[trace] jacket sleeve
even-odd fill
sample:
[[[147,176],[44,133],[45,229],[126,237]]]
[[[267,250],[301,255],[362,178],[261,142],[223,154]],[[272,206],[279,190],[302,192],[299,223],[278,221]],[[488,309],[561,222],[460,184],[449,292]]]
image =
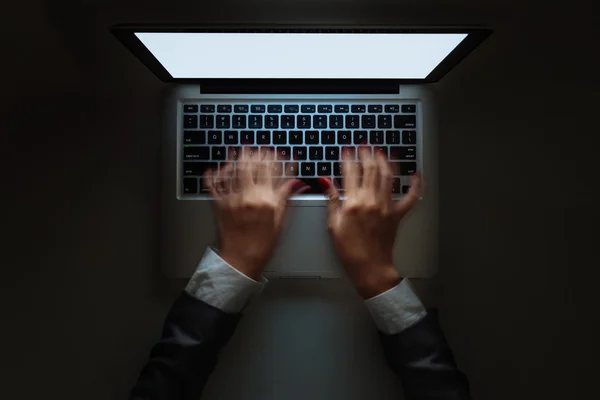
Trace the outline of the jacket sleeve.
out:
[[[430,400],[434,399],[455,400],[471,399],[467,377],[458,368],[438,322],[437,313],[433,311],[428,313],[426,317],[411,327],[395,335],[388,335],[380,334],[385,356],[392,370],[400,377],[407,400]]]
[[[175,302],[170,311],[165,322],[161,338],[151,351],[149,360],[143,369],[137,382],[132,390],[130,400],[160,400],[164,399],[175,400],[199,399],[209,376],[215,367],[219,351],[229,341],[242,314],[228,314],[197,299],[184,292]]]

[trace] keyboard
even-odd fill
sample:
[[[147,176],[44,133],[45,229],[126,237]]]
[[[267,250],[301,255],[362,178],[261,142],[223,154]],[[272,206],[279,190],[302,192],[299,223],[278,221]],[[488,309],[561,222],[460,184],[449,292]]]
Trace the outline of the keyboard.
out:
[[[371,152],[381,152],[391,161],[394,172],[392,193],[400,196],[409,190],[410,176],[417,171],[419,148],[417,118],[417,104],[384,101],[359,103],[341,102],[318,103],[312,102],[247,102],[211,102],[181,103],[182,151],[179,159],[182,164],[181,173],[181,195],[185,197],[202,197],[207,195],[201,177],[207,169],[217,169],[226,163],[250,156],[256,152],[272,151],[273,173],[275,177],[301,179],[311,187],[310,193],[322,193],[317,178],[325,177],[336,179],[341,188],[341,162],[343,154],[349,154],[358,162],[358,148],[367,146]]]

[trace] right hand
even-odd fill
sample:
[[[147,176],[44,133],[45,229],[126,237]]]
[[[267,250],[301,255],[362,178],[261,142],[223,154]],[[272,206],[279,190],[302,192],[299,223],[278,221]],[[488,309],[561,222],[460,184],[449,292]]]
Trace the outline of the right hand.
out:
[[[393,171],[385,156],[378,154],[374,159],[368,149],[360,149],[359,154],[363,173],[361,178],[359,164],[344,157],[343,170],[343,184],[346,197],[345,201],[340,201],[339,192],[331,181],[323,180],[327,186],[326,193],[329,197],[328,212],[328,229],[331,235],[335,249],[348,275],[363,298],[373,297],[397,285],[402,279],[393,264],[393,249],[398,226],[401,220],[415,205],[421,194],[421,178],[417,175],[413,175],[409,192],[398,202],[391,201],[392,189]]]

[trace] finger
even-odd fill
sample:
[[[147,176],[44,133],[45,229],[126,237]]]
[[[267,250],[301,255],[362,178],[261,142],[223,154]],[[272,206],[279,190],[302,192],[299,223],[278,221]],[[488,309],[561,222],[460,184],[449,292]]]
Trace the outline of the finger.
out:
[[[329,198],[327,206],[328,208],[328,229],[332,229],[335,225],[339,214],[340,199],[339,192],[335,184],[329,179],[319,178],[319,182],[321,185],[325,193]]]
[[[208,191],[211,196],[216,199],[218,198],[218,194],[215,188],[214,183],[214,173],[212,169],[206,170],[203,176],[203,185]]]
[[[218,177],[216,180],[216,189],[222,194],[228,194],[231,190],[231,183],[233,172],[233,164],[228,162],[225,166],[221,167],[219,171]]]
[[[362,147],[359,152],[360,160],[362,165],[363,173],[362,187],[374,191],[378,188],[379,175],[379,170],[377,164],[372,155],[371,148],[367,147]]]
[[[256,184],[263,185],[272,186],[272,177],[271,166],[269,162],[267,161],[269,156],[270,151],[263,151],[260,157],[260,161],[257,164],[257,171]]]
[[[395,212],[397,216],[401,218],[412,209],[417,202],[420,197],[422,193],[422,181],[419,174],[414,174],[411,178],[411,186],[409,192],[398,201],[395,205]]]
[[[236,171],[236,177],[237,189],[241,191],[246,187],[253,186],[254,184],[252,173],[251,164],[249,159],[244,158],[240,161],[238,161]]]
[[[393,171],[391,166],[384,154],[378,153],[376,157],[376,161],[379,169],[380,180],[379,181],[379,191],[378,200],[387,210],[391,202],[391,196],[393,180]]]
[[[358,189],[359,185],[359,167],[358,163],[354,162],[354,157],[348,153],[343,153],[343,159],[342,170],[343,180],[342,184],[344,189],[348,195],[354,192]]]

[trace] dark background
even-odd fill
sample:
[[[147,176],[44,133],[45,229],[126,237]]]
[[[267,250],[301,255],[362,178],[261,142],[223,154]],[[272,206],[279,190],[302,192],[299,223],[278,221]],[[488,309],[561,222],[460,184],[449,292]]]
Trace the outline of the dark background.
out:
[[[109,35],[108,26],[121,22],[244,22],[428,24],[476,23],[489,25],[496,32],[435,87],[440,115],[441,225],[439,273],[433,281],[418,283],[428,304],[440,307],[441,320],[460,366],[470,378],[475,399],[584,399],[596,392],[598,317],[597,201],[599,85],[598,66],[599,13],[597,4],[576,0],[554,6],[542,1],[423,0],[419,1],[348,0],[222,1],[215,2],[75,0],[3,2],[1,6],[0,172],[2,193],[2,351],[1,398],[23,399],[60,394],[61,398],[112,399],[125,398],[158,335],[166,311],[185,282],[164,280],[158,272],[158,181],[162,84]],[[233,340],[250,333],[260,336],[259,321],[268,321],[269,306],[283,286],[270,285],[263,300],[254,305]],[[297,388],[246,387],[241,383],[237,398],[296,398]],[[305,398],[336,398],[335,393],[313,385],[313,381],[299,374]],[[226,370],[236,355],[227,356],[206,396],[219,399],[219,385],[230,383]],[[356,398],[368,398],[369,393],[355,391]],[[257,363],[255,373],[270,373]],[[340,381],[340,387],[357,383]]]

